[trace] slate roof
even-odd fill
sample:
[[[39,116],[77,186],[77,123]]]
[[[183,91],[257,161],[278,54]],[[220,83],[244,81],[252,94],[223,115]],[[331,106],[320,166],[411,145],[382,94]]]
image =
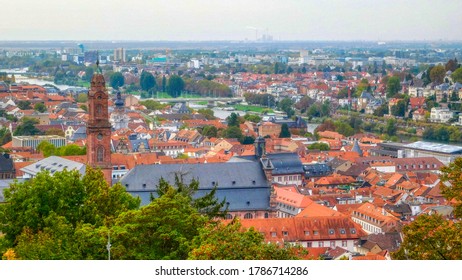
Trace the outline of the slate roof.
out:
[[[143,144],[145,149],[150,149],[149,144],[147,139],[132,139],[128,140],[130,141],[133,153],[134,152],[139,152],[139,149],[142,144]]]
[[[332,170],[330,166],[327,164],[316,163],[314,164],[304,165],[303,167],[305,171],[305,175],[306,177],[323,176],[332,174]]]
[[[81,126],[76,130],[70,138],[71,141],[76,141],[80,139],[86,139],[87,137],[86,132],[86,128],[85,126]]]
[[[371,234],[361,238],[361,246],[371,248],[376,244],[383,250],[387,250],[391,252],[397,251],[402,241],[401,234],[398,232],[387,232],[389,233],[385,233]],[[368,245],[364,246],[366,243],[370,243]]]
[[[272,174],[275,175],[292,174],[296,174],[298,173],[303,174],[304,172],[303,166],[300,160],[298,155],[294,153],[279,153],[277,154],[267,154],[267,156],[271,161],[271,162],[274,167]]]
[[[175,182],[175,174],[181,174],[184,182],[189,183],[193,178],[199,180],[200,185],[196,196],[201,196],[209,192],[217,185],[216,197],[220,200],[225,199],[229,204],[228,211],[266,210],[270,209],[269,203],[270,187],[259,162],[228,162],[224,163],[190,164],[148,165],[137,165],[126,174],[120,181],[122,185],[126,187],[127,191],[133,195],[141,197],[142,205],[149,204],[151,195],[156,196],[157,185],[160,179],[163,178],[172,184]]]
[[[9,154],[5,154],[1,155],[0,153],[0,172],[11,172],[14,170],[14,166],[13,161],[10,157]]]

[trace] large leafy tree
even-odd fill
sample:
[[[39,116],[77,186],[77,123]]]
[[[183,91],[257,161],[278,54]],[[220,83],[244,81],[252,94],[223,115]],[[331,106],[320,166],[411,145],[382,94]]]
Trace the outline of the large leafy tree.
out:
[[[37,135],[41,134],[40,130],[36,128],[36,125],[40,122],[36,119],[34,118],[22,117],[21,122],[16,128],[13,134],[15,136],[24,136]]]
[[[4,190],[5,203],[0,205],[0,230],[4,235],[1,243],[11,247],[22,245],[26,250],[30,242],[45,241],[50,238],[54,243],[59,241],[52,238],[58,233],[54,230],[71,227],[73,231],[85,224],[89,224],[95,227],[112,224],[115,218],[122,213],[138,207],[140,203],[139,199],[132,197],[119,183],[111,187],[105,182],[102,171],[87,167],[86,174],[82,177],[77,170],[70,171],[66,170],[52,174],[46,171],[38,173],[33,179],[20,183],[16,182],[12,184],[9,189]],[[66,235],[71,243],[72,235]]]
[[[399,77],[395,76],[391,77],[390,77],[387,82],[387,97],[390,98],[394,96],[401,90],[401,86]]]
[[[403,228],[404,239],[399,251],[393,254],[393,257],[397,259],[414,259],[418,260],[422,259],[443,260],[456,260],[462,258],[462,223],[459,219],[453,220],[449,220],[439,215],[436,214],[432,215],[420,215],[413,223]],[[455,219],[462,217],[462,178],[460,175],[462,171],[462,158],[457,158],[454,162],[446,166],[441,169],[442,173],[440,177],[442,194],[447,200],[453,202]]]
[[[142,89],[143,90],[148,91],[155,87],[156,83],[156,81],[154,77],[150,72],[144,71],[141,73],[140,80],[140,85]]]
[[[288,260],[297,259],[304,254],[303,250],[298,250],[293,247],[280,247],[273,243],[265,243],[263,235],[253,228],[247,229],[242,228],[240,222],[235,220],[228,224],[211,224],[201,229],[199,234],[194,240],[194,248],[189,254],[188,259],[207,260]]]
[[[399,100],[397,104],[392,106],[391,109],[391,114],[395,116],[405,117],[406,107],[406,102],[403,100]]]
[[[233,127],[231,126],[239,127],[240,122],[239,119],[239,115],[233,112],[226,118],[228,125],[228,127]]]
[[[42,103],[36,103],[34,106],[34,110],[38,112],[43,113],[47,111],[47,110],[46,106]]]
[[[403,229],[404,239],[399,251],[392,255],[396,259],[429,260],[456,260],[462,258],[462,230],[460,222],[454,223],[447,220],[440,216],[441,215],[421,215],[412,223]]]
[[[118,89],[123,86],[125,82],[123,74],[119,72],[115,72],[111,74],[110,79],[110,84],[112,88],[117,89]]]
[[[17,103],[17,107],[22,110],[32,109],[31,108],[31,103],[30,101],[26,101],[22,100]]]
[[[295,112],[293,108],[294,103],[293,102],[290,98],[284,98],[284,99],[280,101],[278,105],[279,109],[285,112],[289,118],[294,115]]]
[[[161,178],[157,187],[157,193],[160,198],[171,190],[182,195],[186,196],[190,202],[191,206],[198,210],[200,213],[204,214],[210,218],[223,217],[227,214],[227,209],[224,208],[225,204],[225,200],[219,201],[215,197],[217,186],[216,186],[208,193],[203,196],[199,197],[196,195],[199,189],[200,184],[198,180],[194,179],[189,183],[185,183],[183,178],[185,174],[177,173],[175,176],[175,181],[174,185],[169,184],[165,179]]]
[[[115,225],[111,230],[111,235],[113,239],[112,255],[117,259],[186,259],[192,246],[191,242],[201,228],[206,224],[208,219],[197,211],[190,203],[190,198],[176,191],[170,187],[162,196],[154,200],[148,205],[138,210],[130,211],[121,215],[117,220]]]
[[[173,97],[178,97],[181,93],[184,88],[185,84],[183,80],[180,76],[176,75],[172,75],[169,79],[168,81],[167,88],[168,93]]]
[[[460,68],[456,69],[451,75],[451,79],[452,77],[453,82],[457,82],[462,83],[462,68]]]
[[[289,138],[291,137],[291,133],[290,132],[287,124],[285,122],[281,127],[281,131],[279,135],[279,138]]]
[[[430,72],[430,78],[432,82],[436,84],[440,84],[444,82],[444,78],[446,73],[445,67],[442,65],[437,65],[432,68]]]

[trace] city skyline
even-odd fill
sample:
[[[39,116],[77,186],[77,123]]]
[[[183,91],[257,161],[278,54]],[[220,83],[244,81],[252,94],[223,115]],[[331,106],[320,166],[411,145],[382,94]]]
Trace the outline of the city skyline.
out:
[[[459,41],[462,37],[462,29],[456,28],[460,21],[456,13],[462,8],[462,2],[455,0],[440,1],[436,4],[431,1],[401,1],[333,0],[324,2],[292,0],[283,1],[269,0],[264,1],[258,0],[251,1],[237,0],[232,2],[200,0],[189,1],[171,0],[147,1],[143,0],[125,1],[120,0],[106,1],[92,1],[88,0],[72,1],[44,0],[39,2],[20,0],[5,4],[6,10],[13,11],[3,14],[3,23],[0,27],[0,40],[131,40],[168,41],[263,40],[308,40],[347,41],[351,40],[366,41],[424,41],[428,40]]]

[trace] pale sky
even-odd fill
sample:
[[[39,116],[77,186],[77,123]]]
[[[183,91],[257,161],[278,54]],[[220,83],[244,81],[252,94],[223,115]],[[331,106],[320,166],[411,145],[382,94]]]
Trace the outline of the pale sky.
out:
[[[1,0],[0,33],[0,40],[180,40],[254,40],[267,30],[277,40],[365,40],[378,41],[401,40],[462,40],[462,0],[223,0]]]

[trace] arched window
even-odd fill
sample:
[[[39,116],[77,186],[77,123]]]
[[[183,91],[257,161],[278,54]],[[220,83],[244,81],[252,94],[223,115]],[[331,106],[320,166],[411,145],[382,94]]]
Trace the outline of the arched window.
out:
[[[269,218],[269,213],[265,212],[264,214],[264,218]]]
[[[103,115],[102,114],[103,108],[101,104],[98,104],[96,107],[96,114],[99,116]]]
[[[244,216],[244,219],[252,219],[253,217],[254,216],[250,213],[246,213]]]
[[[228,219],[233,219],[233,216],[232,215],[228,213],[227,215],[226,213],[225,219],[230,220]]]
[[[103,162],[104,158],[104,148],[100,146],[97,149],[97,162]]]

